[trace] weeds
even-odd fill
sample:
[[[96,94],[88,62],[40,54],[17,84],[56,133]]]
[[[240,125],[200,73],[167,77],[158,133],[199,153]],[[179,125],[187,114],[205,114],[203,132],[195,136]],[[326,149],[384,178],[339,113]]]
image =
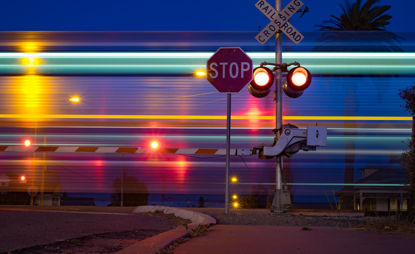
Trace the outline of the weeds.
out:
[[[387,233],[408,234],[415,235],[415,222],[410,220],[407,218],[402,218],[398,216],[392,216],[384,219],[380,219],[375,221],[369,221],[357,227],[358,228],[366,230],[372,230],[381,233]]]
[[[174,253],[175,248],[180,244],[184,243],[193,238],[203,235],[207,232],[209,231],[210,227],[209,225],[198,225],[196,228],[188,230],[190,229],[186,223],[185,225],[183,225],[188,233],[187,235],[174,241],[174,242],[165,248],[155,253],[158,254],[170,254]]]

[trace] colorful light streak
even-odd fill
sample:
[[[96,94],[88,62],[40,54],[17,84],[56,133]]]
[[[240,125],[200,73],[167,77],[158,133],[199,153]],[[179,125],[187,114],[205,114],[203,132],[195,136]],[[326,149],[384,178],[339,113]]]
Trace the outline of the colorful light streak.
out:
[[[25,67],[19,59],[35,58],[43,60],[36,67],[37,72],[45,74],[91,74],[95,73],[116,74],[178,74],[193,75],[195,70],[205,68],[206,61],[212,56],[213,52],[43,52],[33,53],[11,52],[2,52],[0,56],[0,74],[24,74]],[[349,52],[285,52],[283,56],[283,62],[297,61],[308,68],[312,74],[366,75],[415,75],[415,53],[407,53],[389,52],[381,53],[359,52],[355,53]],[[265,61],[273,61],[276,53],[270,52],[247,52],[256,66]]]
[[[408,187],[409,185],[410,184],[392,183],[368,184],[348,183],[284,183],[285,185],[292,186],[346,186],[367,187]],[[239,185],[274,185],[277,183],[262,183],[254,182],[250,183],[244,182],[246,183],[236,183]]]
[[[139,119],[148,120],[155,120],[153,119],[162,120],[226,120],[226,115],[116,115],[72,114],[38,114],[37,117],[44,119],[112,119],[141,120]],[[283,116],[283,120],[312,121],[322,120],[331,121],[412,121],[412,117],[407,116]],[[253,115],[245,116],[237,115],[230,117],[234,120],[274,120],[275,116],[257,116]],[[27,119],[33,116],[26,114],[0,114],[0,119],[8,119],[12,118],[17,119]]]

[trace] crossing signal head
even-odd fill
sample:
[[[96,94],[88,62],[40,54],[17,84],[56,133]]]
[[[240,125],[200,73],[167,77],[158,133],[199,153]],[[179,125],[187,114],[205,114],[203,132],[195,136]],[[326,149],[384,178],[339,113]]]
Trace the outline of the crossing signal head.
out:
[[[273,84],[274,78],[273,72],[269,69],[265,67],[258,67],[253,70],[253,79],[250,83],[248,87],[249,92],[254,96],[260,98],[265,97],[269,92]]]
[[[286,80],[284,84],[283,85],[283,89],[287,96],[294,98],[296,98],[302,95],[303,91],[309,87],[311,83],[311,75],[309,71],[305,68],[303,67],[295,67],[288,72]]]

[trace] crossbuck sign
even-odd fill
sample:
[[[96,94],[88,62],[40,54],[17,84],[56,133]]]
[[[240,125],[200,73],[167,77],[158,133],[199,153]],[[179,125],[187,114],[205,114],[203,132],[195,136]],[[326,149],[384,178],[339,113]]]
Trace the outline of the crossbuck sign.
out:
[[[279,12],[274,9],[267,1],[263,0],[259,0],[255,5],[271,22],[256,36],[256,40],[263,45],[279,30],[281,30],[292,41],[296,44],[299,44],[305,37],[294,27],[288,22],[291,17],[300,9],[303,4],[300,0],[292,0],[283,10]]]

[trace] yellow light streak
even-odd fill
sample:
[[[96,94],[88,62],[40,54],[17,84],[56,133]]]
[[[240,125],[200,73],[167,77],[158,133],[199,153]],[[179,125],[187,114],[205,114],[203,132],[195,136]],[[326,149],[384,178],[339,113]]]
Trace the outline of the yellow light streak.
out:
[[[18,43],[20,50],[27,53],[36,52],[40,51],[41,47],[39,42],[28,41],[24,42]]]
[[[71,101],[73,103],[79,103],[81,100],[79,96],[73,96],[68,100]]]
[[[47,116],[51,113],[53,113],[52,101],[53,87],[49,78],[37,75],[24,75],[10,78],[11,82],[7,85],[6,92],[10,103],[8,107],[9,112],[15,114],[9,114],[16,117],[12,117],[10,118],[21,119],[27,121],[34,121],[43,120],[43,116]]]
[[[26,65],[30,67],[35,66],[40,64],[40,59],[34,56],[29,56],[25,58],[22,58],[21,60],[21,64]]]
[[[21,64],[26,66],[26,74],[36,74],[36,66],[41,64],[41,59],[36,56],[35,54],[29,53],[25,55],[28,56],[21,59],[20,58],[20,62]]]
[[[117,119],[142,120],[140,119],[149,120],[214,120],[226,120],[226,115],[116,115],[72,114],[38,114],[37,116],[43,119]],[[318,120],[323,121],[412,121],[412,117],[394,116],[284,116],[283,119],[285,120],[314,121]],[[232,120],[274,120],[275,116],[249,116],[238,115],[232,116]],[[8,118],[23,119],[34,117],[29,114],[0,114],[0,119]]]
[[[202,78],[207,76],[207,74],[205,70],[201,69],[197,69],[194,73],[195,76],[199,78]]]
[[[412,117],[406,117],[386,116],[284,116],[283,119],[286,120],[313,120],[340,121],[412,121]]]

